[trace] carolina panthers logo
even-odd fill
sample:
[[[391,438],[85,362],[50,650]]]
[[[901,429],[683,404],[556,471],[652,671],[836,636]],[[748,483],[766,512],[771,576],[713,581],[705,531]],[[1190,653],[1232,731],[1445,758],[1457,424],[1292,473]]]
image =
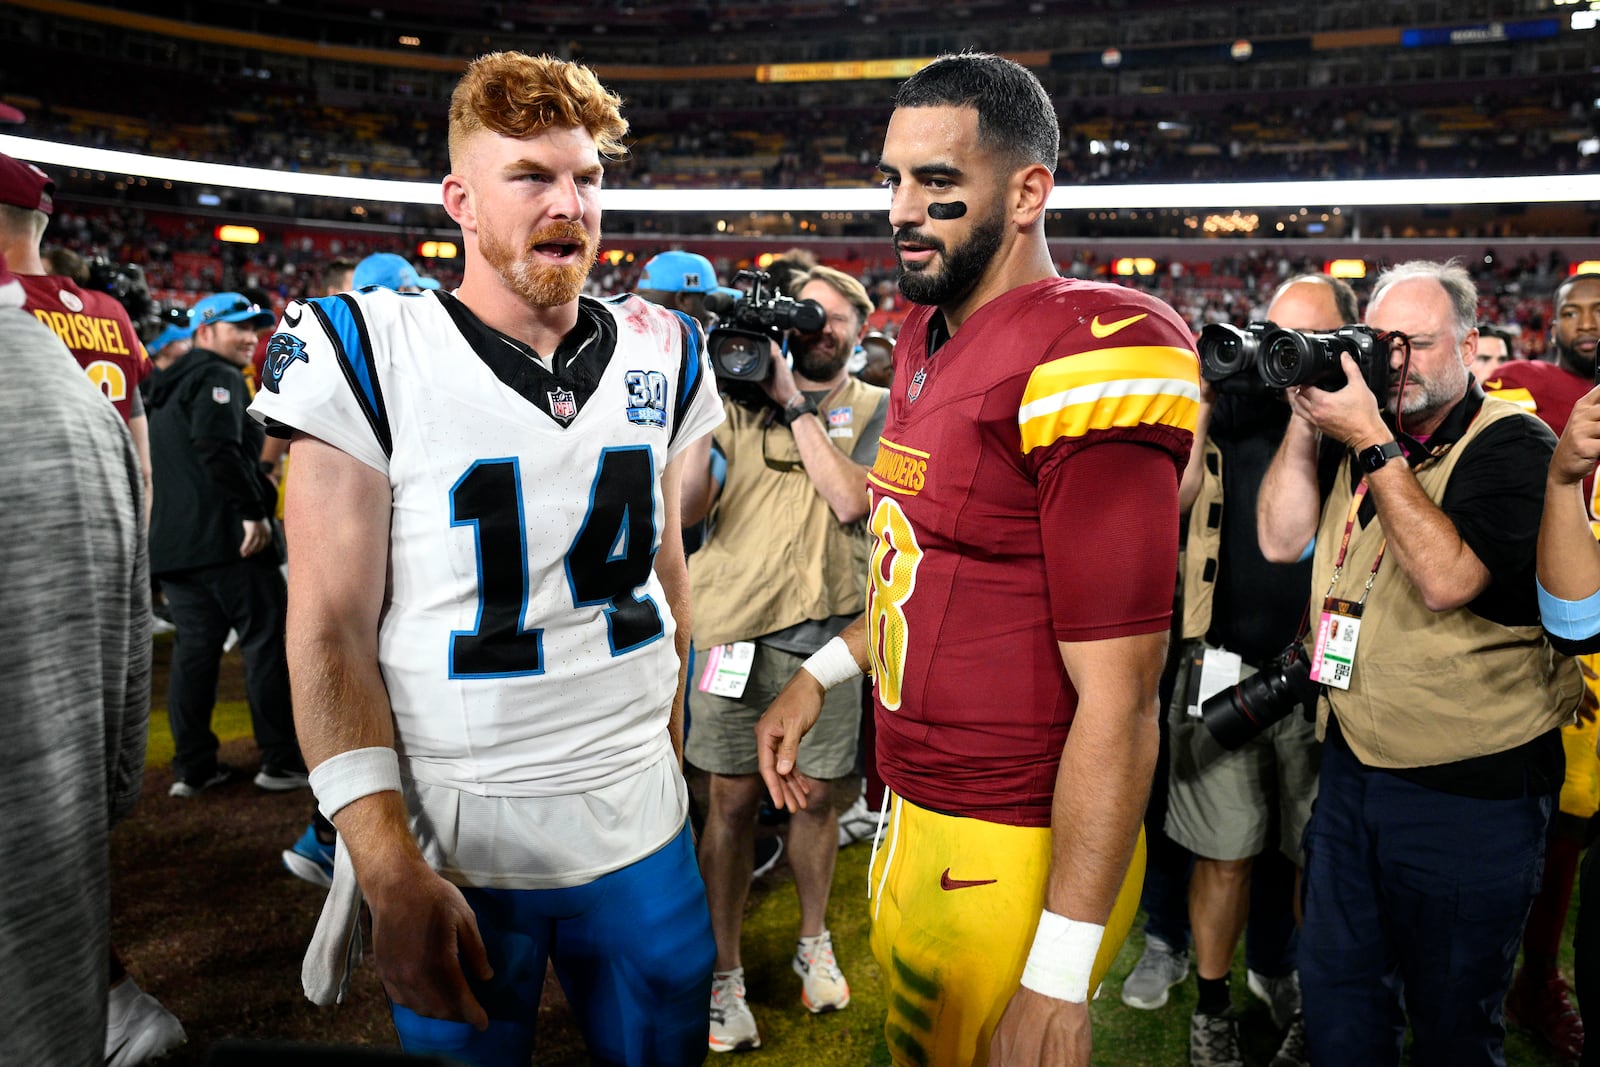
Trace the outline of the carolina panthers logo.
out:
[[[273,393],[278,393],[281,380],[291,364],[297,360],[309,362],[303,341],[293,335],[285,333],[275,333],[269,341],[263,364],[263,386]]]

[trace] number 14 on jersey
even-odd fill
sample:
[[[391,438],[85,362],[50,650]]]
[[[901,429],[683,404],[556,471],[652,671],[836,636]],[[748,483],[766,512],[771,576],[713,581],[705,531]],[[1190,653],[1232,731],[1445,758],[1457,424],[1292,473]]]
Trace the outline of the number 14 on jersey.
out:
[[[449,676],[453,678],[502,678],[544,674],[543,628],[524,626],[531,594],[530,561],[520,463],[515,457],[477,461],[462,474],[450,491],[451,525],[473,528],[478,566],[478,612],[473,630],[452,632],[449,637]],[[602,605],[611,657],[621,656],[658,640],[664,633],[659,606],[642,589],[650,579],[657,542],[654,458],[648,445],[608,448],[600,454],[585,516],[561,559],[573,610]]]

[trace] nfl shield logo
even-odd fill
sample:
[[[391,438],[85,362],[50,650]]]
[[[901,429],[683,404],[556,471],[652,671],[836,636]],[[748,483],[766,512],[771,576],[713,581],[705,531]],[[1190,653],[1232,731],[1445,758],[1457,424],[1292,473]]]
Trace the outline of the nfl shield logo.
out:
[[[226,387],[216,386],[211,390],[211,396],[214,402],[221,405],[229,404],[231,397],[231,393]]]
[[[577,410],[574,393],[569,390],[557,390],[548,393],[551,413],[554,417],[566,421],[575,417]]]
[[[914,375],[908,388],[907,393],[907,398],[908,402],[913,402],[917,399],[921,392],[926,379],[926,369],[919,369]]]

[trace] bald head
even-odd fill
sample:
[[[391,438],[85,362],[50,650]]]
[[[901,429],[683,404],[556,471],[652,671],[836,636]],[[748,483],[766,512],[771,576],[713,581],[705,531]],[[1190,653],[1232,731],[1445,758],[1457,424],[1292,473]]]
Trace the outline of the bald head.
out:
[[[1304,331],[1325,332],[1338,329],[1349,322],[1341,312],[1334,288],[1321,280],[1306,279],[1291,282],[1279,290],[1267,310],[1267,319],[1281,328]]]

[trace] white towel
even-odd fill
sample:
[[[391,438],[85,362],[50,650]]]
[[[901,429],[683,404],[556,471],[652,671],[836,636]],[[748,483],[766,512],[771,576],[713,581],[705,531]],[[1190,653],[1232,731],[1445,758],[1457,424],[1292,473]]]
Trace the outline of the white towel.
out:
[[[341,1003],[348,992],[351,975],[362,961],[363,953],[359,917],[363,899],[342,834],[336,842],[333,880],[302,965],[302,981],[306,997],[319,1006]]]

